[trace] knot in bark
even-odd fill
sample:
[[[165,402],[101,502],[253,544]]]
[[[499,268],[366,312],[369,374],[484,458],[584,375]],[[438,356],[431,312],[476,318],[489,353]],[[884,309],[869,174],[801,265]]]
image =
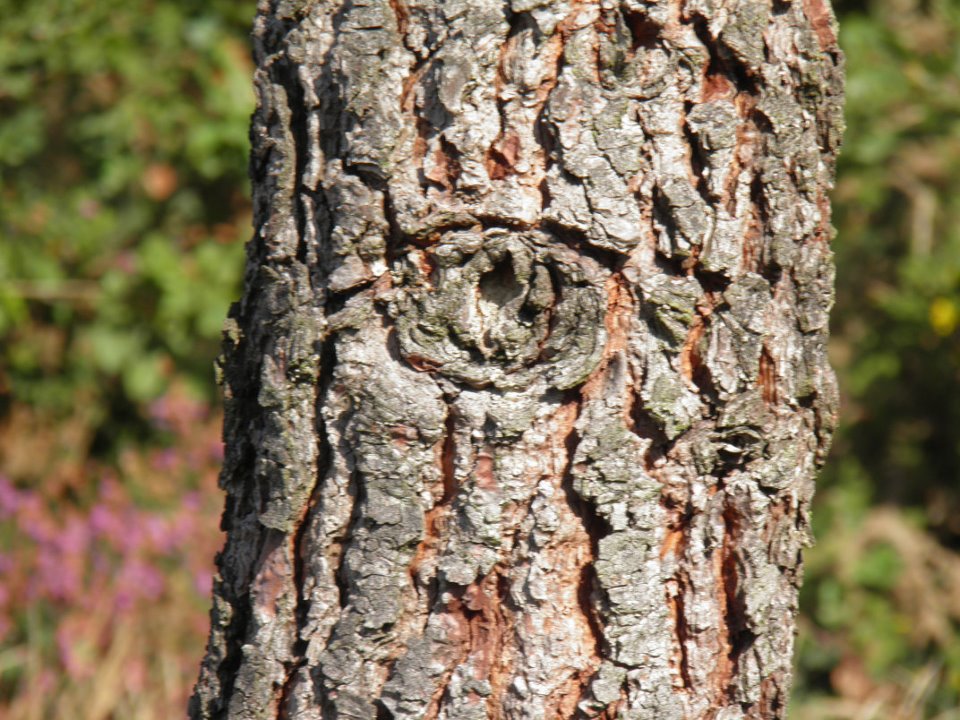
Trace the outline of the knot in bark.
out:
[[[570,388],[582,382],[599,363],[605,339],[604,327],[606,270],[589,258],[585,258],[541,231],[518,232],[497,228],[484,231],[453,231],[445,233],[435,245],[408,254],[393,268],[403,288],[394,307],[401,355],[416,368],[427,368],[471,386],[521,390],[542,377],[550,387]]]

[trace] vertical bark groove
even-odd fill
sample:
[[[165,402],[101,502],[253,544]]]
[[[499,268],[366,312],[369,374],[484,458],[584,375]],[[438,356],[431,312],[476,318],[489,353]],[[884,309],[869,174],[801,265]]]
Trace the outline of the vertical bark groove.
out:
[[[526,720],[586,718],[739,720],[782,717],[790,684],[793,626],[814,476],[833,429],[837,390],[824,353],[833,281],[828,196],[840,136],[842,66],[829,4],[817,0],[410,0],[261,0],[253,33],[259,105],[251,127],[255,233],[248,250],[244,297],[232,310],[224,331],[226,546],[219,556],[210,641],[190,710],[191,718]]]

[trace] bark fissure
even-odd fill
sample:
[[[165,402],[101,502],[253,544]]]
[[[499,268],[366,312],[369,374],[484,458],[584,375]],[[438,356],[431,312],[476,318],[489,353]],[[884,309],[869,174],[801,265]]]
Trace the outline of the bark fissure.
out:
[[[599,553],[599,545],[602,539],[610,534],[610,526],[598,512],[595,506],[578,494],[574,487],[574,462],[580,438],[575,426],[579,419],[582,406],[580,400],[574,400],[573,422],[564,442],[566,450],[566,464],[563,471],[563,489],[568,505],[580,522],[589,540],[589,552],[580,572],[577,585],[577,598],[580,611],[586,620],[592,636],[593,652],[598,659],[609,655],[609,649],[605,644],[603,628],[602,610],[606,602],[594,565]],[[585,698],[589,682],[594,677],[592,673],[578,679],[579,688],[577,706]]]

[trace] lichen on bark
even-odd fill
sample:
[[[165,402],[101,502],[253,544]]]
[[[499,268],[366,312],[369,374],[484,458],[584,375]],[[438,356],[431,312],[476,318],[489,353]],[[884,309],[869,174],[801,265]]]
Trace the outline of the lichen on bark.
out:
[[[785,714],[803,546],[810,542],[808,507],[834,424],[837,389],[825,355],[833,279],[828,198],[840,136],[842,65],[829,6],[822,0],[332,0],[328,2],[261,0],[254,29],[258,106],[251,129],[256,234],[249,245],[244,296],[232,310],[224,336],[226,545],[219,557],[209,645],[190,710],[192,718],[214,718],[516,718],[778,718]]]

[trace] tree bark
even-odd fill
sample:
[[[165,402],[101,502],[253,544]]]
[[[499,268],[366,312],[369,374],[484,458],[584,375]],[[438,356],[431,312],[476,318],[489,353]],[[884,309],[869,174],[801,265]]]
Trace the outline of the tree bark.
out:
[[[261,0],[254,31],[258,104],[251,130],[256,235],[249,245],[244,297],[230,312],[221,362],[226,399],[225,548],[219,556],[210,642],[189,712],[198,718],[477,718],[780,718],[785,713],[809,504],[834,423],[837,394],[825,349],[833,280],[828,196],[841,129],[842,61],[827,0],[373,0]]]

